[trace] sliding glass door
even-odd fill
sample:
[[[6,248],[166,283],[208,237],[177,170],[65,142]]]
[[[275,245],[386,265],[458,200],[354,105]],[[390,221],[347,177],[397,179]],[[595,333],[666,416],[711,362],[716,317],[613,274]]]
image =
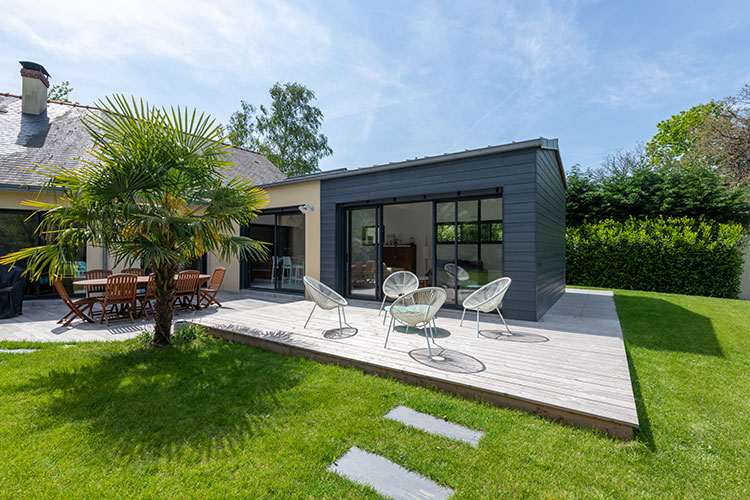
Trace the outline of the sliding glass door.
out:
[[[265,258],[257,260],[243,260],[242,273],[243,279],[242,288],[255,288],[281,290],[300,292],[304,290],[303,278],[305,273],[305,216],[297,211],[288,210],[276,213],[265,213],[259,216],[250,226],[244,229],[243,234],[253,239],[266,243],[268,252]]]
[[[355,297],[382,299],[381,284],[392,273],[405,270],[417,274],[421,286],[433,285],[447,289],[449,304],[460,304],[470,293],[503,275],[502,264],[503,258],[502,197],[492,197],[418,202],[349,208],[347,214],[347,229],[346,294]]]
[[[352,208],[348,213],[348,255],[347,264],[348,268],[347,295],[375,298],[379,297],[379,272],[381,231],[380,216],[380,207]]]

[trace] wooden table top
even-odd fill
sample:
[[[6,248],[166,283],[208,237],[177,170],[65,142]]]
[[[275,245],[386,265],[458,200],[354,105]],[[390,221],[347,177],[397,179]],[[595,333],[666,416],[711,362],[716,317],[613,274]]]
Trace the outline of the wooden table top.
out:
[[[105,286],[107,281],[106,277],[101,279],[86,279],[75,281],[74,280],[73,285],[82,286]],[[137,279],[138,284],[147,284],[149,277],[147,276],[138,276]],[[199,274],[199,282],[202,283],[210,279],[212,275],[204,274]],[[177,279],[177,275],[175,275],[175,279]]]

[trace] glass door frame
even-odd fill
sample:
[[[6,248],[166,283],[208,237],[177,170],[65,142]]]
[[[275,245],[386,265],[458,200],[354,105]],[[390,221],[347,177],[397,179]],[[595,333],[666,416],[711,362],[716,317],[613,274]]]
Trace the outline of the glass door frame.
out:
[[[285,288],[281,286],[281,280],[276,269],[278,265],[278,231],[279,227],[278,220],[278,216],[289,215],[298,215],[305,217],[305,215],[300,213],[298,207],[280,207],[261,211],[258,215],[261,216],[265,215],[274,217],[273,226],[273,234],[272,249],[269,256],[272,260],[272,264],[273,268],[272,273],[273,278],[271,287],[253,286],[251,277],[253,261],[248,258],[240,258],[240,289],[255,290],[277,293],[294,294],[299,295],[304,294],[304,287],[300,289],[292,288]],[[244,236],[250,237],[250,227],[253,223],[247,226],[242,226],[240,234]],[[307,230],[305,218],[305,223],[303,227],[305,232],[305,239]],[[307,252],[307,248],[305,244],[305,256]],[[304,266],[307,266],[306,258]]]
[[[384,237],[383,214],[383,204],[370,204],[368,205],[355,205],[346,207],[346,231],[345,280],[344,284],[345,288],[345,296],[358,299],[371,299],[382,300],[382,248]],[[375,292],[374,297],[364,294],[352,293],[352,264],[351,260],[352,252],[352,211],[359,210],[368,210],[366,209],[375,210]]]
[[[432,246],[431,250],[432,270],[429,281],[431,287],[439,286],[437,263],[437,225],[437,204],[442,203],[454,203],[454,220],[456,235],[454,239],[453,263],[458,265],[458,202],[498,198],[501,199],[503,220],[505,213],[505,202],[502,188],[492,188],[492,190],[475,191],[466,195],[428,195],[416,199],[412,197],[405,199],[390,199],[377,203],[362,203],[346,204],[340,207],[344,209],[345,230],[344,235],[345,243],[343,296],[356,299],[375,300],[382,300],[383,246],[385,239],[385,230],[383,218],[383,210],[384,206],[428,202],[432,203]],[[374,296],[363,294],[351,293],[351,256],[352,252],[351,241],[351,227],[352,221],[351,210],[374,209],[376,213],[376,269],[375,274],[376,284]],[[445,302],[447,307],[459,307],[458,296],[458,291],[456,288],[454,302]],[[502,265],[505,265],[505,246],[501,239],[502,249]],[[481,233],[481,209],[478,210],[477,223]],[[481,247],[481,238],[477,244]],[[480,247],[477,252],[482,252]]]

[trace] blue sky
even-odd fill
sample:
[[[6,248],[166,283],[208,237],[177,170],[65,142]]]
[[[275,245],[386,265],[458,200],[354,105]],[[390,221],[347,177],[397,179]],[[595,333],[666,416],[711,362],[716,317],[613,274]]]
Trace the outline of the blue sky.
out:
[[[320,164],[323,169],[363,166],[540,137],[559,138],[564,165],[598,166],[602,157],[654,135],[656,122],[700,102],[736,93],[750,78],[750,4],[746,2],[628,2],[622,1],[536,2],[474,1],[347,2],[335,1],[285,2],[157,1],[66,2],[38,0],[4,5],[0,33],[0,92],[20,93],[19,59],[43,63],[57,83],[67,79],[74,88],[73,99],[86,104],[113,92],[132,94],[160,105],[187,105],[207,112],[225,124],[242,99],[256,104],[268,102],[268,89],[277,81],[297,81],[314,90],[325,117],[324,130],[335,153]]]

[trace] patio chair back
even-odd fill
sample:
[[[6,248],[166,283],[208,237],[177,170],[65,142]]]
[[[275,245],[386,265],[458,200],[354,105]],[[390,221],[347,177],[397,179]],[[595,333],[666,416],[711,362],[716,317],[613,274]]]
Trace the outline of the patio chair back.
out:
[[[410,326],[426,325],[437,313],[445,302],[447,297],[447,293],[443,288],[437,287],[420,288],[399,298],[391,305],[390,312],[392,317]]]
[[[110,275],[107,279],[105,298],[106,305],[121,304],[132,304],[134,307],[137,288],[137,276],[130,274],[121,274]]]
[[[108,269],[93,269],[85,272],[85,276],[87,280],[96,279],[103,279],[107,278],[112,275],[112,271]],[[105,291],[105,285],[90,285],[86,287],[86,294],[88,298],[92,294],[103,294]]]
[[[132,274],[138,276],[145,276],[145,272],[143,269],[139,268],[130,268],[122,271],[123,274]]]
[[[209,283],[208,288],[217,290],[221,287],[226,272],[226,268],[222,267],[217,267],[214,272]]]
[[[329,310],[341,306],[347,306],[347,301],[342,296],[326,285],[319,281],[309,276],[304,276],[303,281],[308,294],[318,307],[325,310]]]
[[[466,298],[463,303],[463,307],[470,310],[485,312],[491,312],[497,309],[500,305],[504,297],[512,282],[511,278],[507,277],[501,277],[481,287]]]
[[[175,297],[184,297],[191,296],[197,293],[200,277],[200,273],[195,270],[187,270],[179,273],[177,276],[175,292]]]
[[[419,279],[415,274],[409,271],[398,271],[391,274],[384,280],[382,289],[384,296],[393,299],[414,291],[419,288]]]
[[[54,287],[56,291],[65,305],[72,309],[72,301],[70,297],[61,280],[55,278],[54,283]]]
[[[155,274],[151,273],[148,278],[147,285],[145,289],[145,300],[153,300],[155,297]]]

